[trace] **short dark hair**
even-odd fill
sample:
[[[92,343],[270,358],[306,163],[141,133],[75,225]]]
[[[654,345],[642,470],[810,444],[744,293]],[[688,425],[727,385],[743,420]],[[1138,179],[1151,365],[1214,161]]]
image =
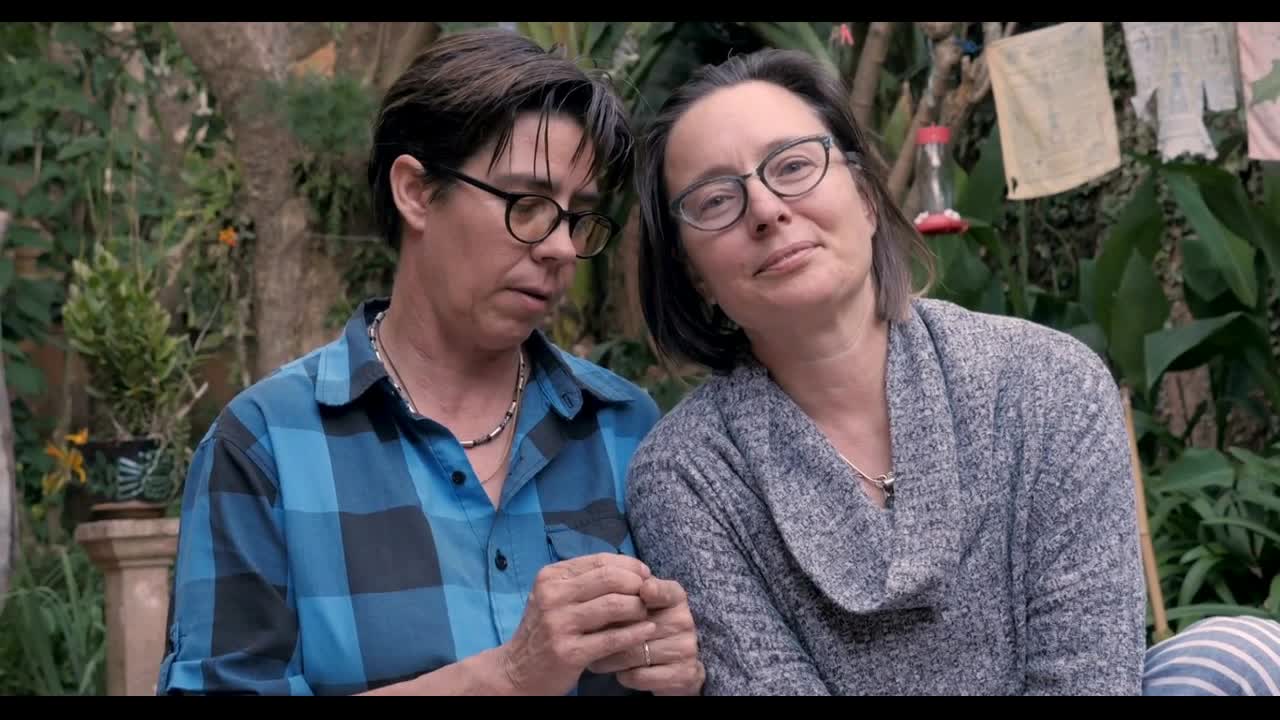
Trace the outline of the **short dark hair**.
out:
[[[582,69],[555,49],[546,50],[522,35],[502,29],[484,28],[464,31],[437,40],[421,53],[387,90],[375,121],[367,172],[375,218],[382,235],[395,248],[400,244],[401,218],[390,188],[390,169],[396,158],[407,153],[422,162],[456,168],[493,137],[498,140],[490,164],[491,169],[507,146],[518,113],[538,111],[543,117],[543,132],[548,114],[565,113],[583,125],[585,135],[574,156],[575,161],[590,142],[593,158],[589,173],[598,177],[606,192],[625,180],[631,172],[633,138],[625,108],[606,75]],[[455,180],[446,176],[427,173],[436,184],[435,195],[446,190]]]
[[[768,49],[733,57],[719,65],[702,67],[666,100],[645,134],[636,167],[636,182],[640,205],[640,236],[639,279],[642,311],[657,349],[665,355],[681,357],[725,373],[751,354],[746,334],[717,307],[710,306],[695,288],[679,238],[679,227],[669,208],[670,189],[665,186],[663,170],[671,128],[694,103],[715,91],[749,81],[767,81],[796,94],[816,111],[842,151],[856,153],[862,170],[854,174],[864,199],[875,209],[878,227],[873,237],[873,276],[877,291],[876,308],[881,318],[900,319],[907,313],[912,297],[913,259],[921,263],[931,281],[934,260],[922,237],[893,201],[886,187],[886,166],[854,118],[849,107],[847,89],[812,57],[800,51]]]

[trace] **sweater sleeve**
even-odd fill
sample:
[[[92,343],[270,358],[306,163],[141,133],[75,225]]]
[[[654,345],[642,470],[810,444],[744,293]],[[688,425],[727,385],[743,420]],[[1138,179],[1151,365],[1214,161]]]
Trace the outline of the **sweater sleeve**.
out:
[[[1025,690],[1028,694],[1140,695],[1145,639],[1145,594],[1128,437],[1117,387],[1105,367],[1089,352],[1089,359],[1073,372],[1057,375],[1059,384],[1040,399],[1039,416],[1045,419],[1027,524],[1026,591],[1027,648]]]
[[[734,535],[721,520],[723,509],[699,472],[671,459],[668,451],[646,452],[630,470],[628,500],[630,521],[640,555],[657,576],[678,581],[687,592],[698,635],[700,657],[706,669],[704,695],[830,695],[810,656],[773,603],[764,581]]]

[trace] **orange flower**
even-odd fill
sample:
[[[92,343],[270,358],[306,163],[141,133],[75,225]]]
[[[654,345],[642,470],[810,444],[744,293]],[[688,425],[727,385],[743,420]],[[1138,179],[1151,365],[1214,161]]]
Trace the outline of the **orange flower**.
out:
[[[57,467],[42,478],[42,487],[44,495],[48,496],[58,492],[69,482],[73,475],[77,477],[81,485],[86,485],[87,477],[84,467],[84,458],[79,449],[64,450],[50,443],[45,447],[45,454],[56,459]],[[79,443],[87,442],[87,429],[73,436],[67,436],[70,441]],[[85,440],[78,442],[82,435]]]
[[[226,227],[218,233],[218,241],[232,248],[236,247],[238,239],[237,233],[235,229],[231,227]]]
[[[88,442],[89,436],[87,426],[77,433],[66,436],[66,440],[77,446],[83,446]]]

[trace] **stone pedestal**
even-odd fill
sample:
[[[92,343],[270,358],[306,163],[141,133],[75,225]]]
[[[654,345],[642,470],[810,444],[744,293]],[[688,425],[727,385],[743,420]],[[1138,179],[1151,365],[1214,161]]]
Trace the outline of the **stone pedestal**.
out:
[[[104,573],[105,599],[104,613],[107,639],[106,680],[108,695],[154,695],[166,639],[170,591],[170,571],[176,556],[179,525],[177,517],[151,519],[115,519],[83,523],[77,526],[75,536],[93,562]]]

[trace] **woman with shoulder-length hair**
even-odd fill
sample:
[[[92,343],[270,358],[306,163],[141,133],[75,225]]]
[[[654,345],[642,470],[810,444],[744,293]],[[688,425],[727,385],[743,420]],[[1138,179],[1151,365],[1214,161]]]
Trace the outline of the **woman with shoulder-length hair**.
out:
[[[1071,336],[1027,321],[978,313],[922,296],[911,280],[931,263],[920,237],[886,191],[884,166],[849,111],[845,89],[804,53],[766,50],[702,70],[665,102],[642,144],[637,175],[641,204],[640,281],[644,316],[661,352],[703,364],[715,373],[651,430],[629,466],[628,508],[638,552],[655,573],[678,581],[689,595],[710,694],[1138,694],[1143,691],[1145,601],[1128,442],[1116,383],[1099,357]]]

